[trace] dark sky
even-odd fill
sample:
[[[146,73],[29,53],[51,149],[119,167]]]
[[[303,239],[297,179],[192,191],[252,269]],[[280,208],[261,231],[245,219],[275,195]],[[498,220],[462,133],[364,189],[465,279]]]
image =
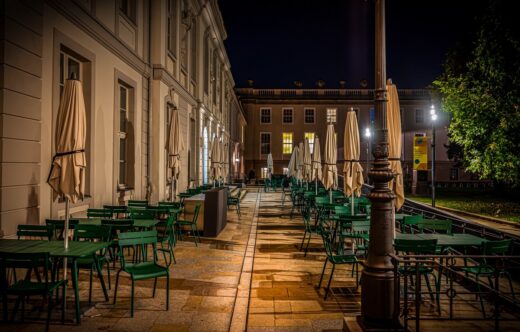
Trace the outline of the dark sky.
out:
[[[327,87],[338,88],[338,80],[346,80],[348,88],[358,88],[362,79],[367,79],[371,88],[373,84],[374,22],[374,1],[360,0],[218,0],[228,34],[226,45],[237,87],[245,87],[248,79],[254,79],[254,87],[294,87],[293,81],[302,81],[305,88],[313,88],[318,79],[324,79]],[[472,1],[468,0],[386,0],[387,74],[399,88],[422,88],[430,84],[441,72],[446,52],[462,39],[474,34],[476,27],[474,17],[486,9],[485,0]]]

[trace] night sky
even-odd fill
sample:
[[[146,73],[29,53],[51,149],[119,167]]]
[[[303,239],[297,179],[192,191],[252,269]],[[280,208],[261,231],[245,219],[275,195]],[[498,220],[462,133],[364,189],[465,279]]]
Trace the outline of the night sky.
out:
[[[369,87],[373,87],[374,21],[374,1],[352,0],[218,0],[228,34],[226,45],[237,87],[245,87],[248,79],[253,79],[255,87],[273,88],[294,87],[293,81],[303,81],[303,88],[313,88],[318,79],[325,80],[327,88],[338,88],[340,80],[345,80],[347,88],[358,88],[362,79],[368,80]],[[441,72],[446,53],[461,40],[474,34],[476,29],[475,16],[485,11],[486,1],[448,0],[386,0],[387,74],[399,88],[422,88],[428,86]]]

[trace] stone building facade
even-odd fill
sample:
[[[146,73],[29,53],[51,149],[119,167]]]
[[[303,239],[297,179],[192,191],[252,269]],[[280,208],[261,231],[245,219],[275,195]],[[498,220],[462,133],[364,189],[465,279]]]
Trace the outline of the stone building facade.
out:
[[[83,83],[87,116],[87,154],[86,198],[71,207],[72,214],[83,213],[87,208],[122,203],[129,199],[149,199],[153,202],[169,198],[165,143],[168,123],[172,110],[179,109],[185,150],[181,156],[182,168],[179,184],[181,190],[191,184],[199,184],[207,180],[207,154],[209,141],[215,134],[226,142],[230,164],[237,142],[239,151],[243,151],[240,136],[245,119],[233,89],[235,85],[224,45],[227,35],[216,0],[5,0],[0,2],[1,35],[0,40],[0,162],[1,166],[0,189],[0,234],[11,235],[19,223],[41,223],[47,218],[61,218],[64,213],[63,203],[52,200],[51,189],[46,182],[54,150],[55,121],[64,80],[74,73]]]
[[[366,175],[367,160],[372,160],[371,145],[373,138],[365,138],[365,132],[368,127],[373,134],[374,108],[372,89],[330,89],[326,88],[306,89],[299,88],[291,89],[259,89],[251,87],[236,89],[244,109],[248,126],[245,145],[245,170],[247,174],[253,168],[258,178],[265,177],[267,153],[271,152],[273,156],[275,173],[281,174],[287,166],[294,146],[309,136],[311,143],[314,136],[320,137],[322,157],[327,124],[330,120],[335,124],[338,146],[338,165],[342,171],[343,161],[343,137],[347,111],[352,107],[357,113],[360,135],[361,154],[360,159]],[[427,188],[427,182],[432,179],[429,171],[414,171],[412,162],[413,156],[413,144],[415,136],[425,136],[429,140],[427,156],[431,157],[431,147],[432,125],[429,114],[432,101],[431,91],[418,89],[399,90],[402,127],[402,157],[405,183],[410,190],[413,184]],[[440,183],[478,181],[458,167],[456,162],[448,159],[445,145],[448,144],[447,128],[449,121],[446,115],[438,113],[439,117],[435,124],[436,136],[436,181]]]

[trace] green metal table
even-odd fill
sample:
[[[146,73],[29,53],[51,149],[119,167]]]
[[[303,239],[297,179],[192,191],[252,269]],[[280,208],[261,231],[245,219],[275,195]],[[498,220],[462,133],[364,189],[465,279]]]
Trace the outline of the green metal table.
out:
[[[461,233],[456,233],[451,235],[447,234],[430,233],[426,233],[406,234],[398,233],[396,235],[396,239],[424,240],[433,239],[437,239],[437,245],[441,247],[458,247],[481,246],[485,242],[489,241],[488,240],[474,235]]]
[[[136,228],[149,229],[155,227],[159,220],[153,219],[134,219],[133,222],[133,226]],[[101,225],[101,218],[76,218],[79,220],[79,224]]]
[[[75,298],[76,322],[80,324],[80,303],[79,294],[78,275],[77,260],[80,258],[86,258],[90,256],[96,259],[96,252],[109,246],[111,242],[97,242],[75,241],[70,241],[67,249],[64,248],[64,241],[23,240],[7,239],[0,239],[0,252],[9,253],[24,253],[49,252],[50,257],[59,258],[66,258],[71,260],[71,274]],[[98,274],[106,300],[108,301],[108,295],[101,270],[98,264],[95,264],[98,270]]]

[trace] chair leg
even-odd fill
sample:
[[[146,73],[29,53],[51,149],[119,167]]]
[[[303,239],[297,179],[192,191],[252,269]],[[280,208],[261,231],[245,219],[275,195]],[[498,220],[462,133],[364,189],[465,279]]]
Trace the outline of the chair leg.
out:
[[[89,281],[89,295],[88,302],[89,306],[91,305],[92,291],[92,287],[93,271],[93,267],[94,269],[93,265],[90,270]]]
[[[431,286],[429,281],[428,274],[425,274],[424,276],[426,285],[428,289],[430,296],[431,301],[433,302],[434,300],[434,298]]]
[[[111,285],[110,268],[110,262],[107,260],[106,259],[107,271],[108,287],[109,290],[111,290]]]
[[[328,296],[328,294],[330,290],[330,286],[333,276],[333,274],[335,269],[335,265],[334,263],[331,271],[331,274],[329,278],[328,284],[327,286],[325,295],[324,300],[326,300]]]
[[[119,278],[121,270],[119,270],[116,274],[116,280],[114,292],[114,298],[113,302],[114,306],[116,304],[117,294]]]
[[[47,315],[46,326],[45,331],[48,332],[49,328],[50,320],[51,319],[52,307],[53,302],[52,299],[52,292],[47,298],[49,299],[48,304],[48,310]]]
[[[516,300],[515,295],[515,294],[512,281],[511,276],[509,273],[509,272],[506,271],[505,273],[507,277],[510,287],[511,291],[511,293],[513,300]]]
[[[198,247],[197,236],[196,236],[193,224],[191,224],[191,228],[193,235],[194,241],[197,247]]]
[[[307,242],[305,250],[304,257],[306,257],[310,243],[310,241],[312,237],[312,232],[309,232],[309,236]]]
[[[325,260],[322,271],[319,283],[318,288],[321,288],[321,285],[322,281],[325,271],[328,260],[329,259],[325,259]]]
[[[359,263],[357,262],[355,262],[355,266],[356,280],[356,291],[358,290],[359,286],[359,271],[358,266],[359,268]]]
[[[299,249],[300,251],[304,248],[303,247],[306,237],[307,233],[307,229],[305,229],[304,235]]]
[[[155,296],[157,282],[157,278],[154,278],[154,283],[152,297],[153,299]]]
[[[61,319],[63,325],[64,324],[65,318],[65,309],[66,297],[67,281],[65,281],[63,285],[62,294],[62,315]]]

